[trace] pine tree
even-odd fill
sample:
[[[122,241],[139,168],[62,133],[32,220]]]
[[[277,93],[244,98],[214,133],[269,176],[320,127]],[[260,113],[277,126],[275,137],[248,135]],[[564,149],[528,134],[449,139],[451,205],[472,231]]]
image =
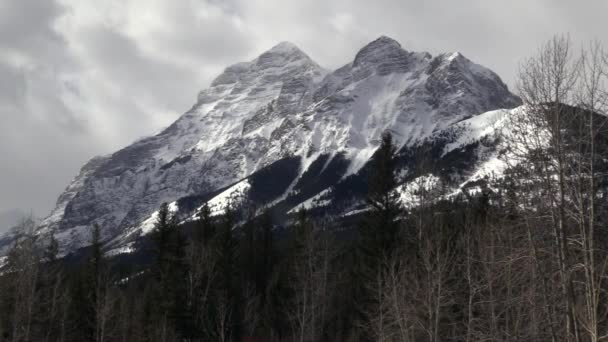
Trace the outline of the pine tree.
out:
[[[290,227],[289,272],[289,284],[290,296],[286,298],[289,305],[283,309],[288,315],[293,327],[293,335],[296,341],[318,341],[323,335],[327,317],[330,298],[329,292],[331,255],[330,250],[330,242],[325,233],[320,230],[305,210],[300,210],[297,215],[297,219],[294,225]]]
[[[209,206],[206,201],[203,206],[202,206],[198,215],[198,219],[194,228],[193,237],[193,242],[201,246],[207,245],[212,239],[216,232],[216,228],[213,221],[211,217],[211,211]]]
[[[87,256],[83,264],[79,268],[76,275],[73,280],[71,291],[73,299],[70,310],[71,320],[73,324],[76,328],[74,333],[79,339],[93,341],[97,341],[97,331],[99,319],[98,304],[103,294],[103,290],[101,285],[102,279],[102,270],[104,266],[104,261],[100,233],[100,229],[98,225],[93,225],[91,232],[91,238]]]
[[[351,321],[360,328],[355,330],[359,336],[366,336],[367,332],[363,327],[367,325],[370,317],[380,304],[377,299],[374,292],[379,280],[387,272],[387,268],[399,250],[400,244],[400,215],[403,211],[398,198],[398,194],[394,190],[397,184],[396,169],[396,150],[391,133],[383,133],[381,144],[371,160],[370,167],[369,189],[367,199],[369,210],[360,224],[358,240],[356,242],[354,254],[355,258],[352,262],[352,269],[349,278],[353,284],[350,297],[356,302],[346,305],[353,308],[348,315],[354,315]]]
[[[209,320],[210,313],[209,302],[211,298],[210,289],[213,284],[216,275],[215,264],[216,255],[212,242],[216,233],[216,225],[212,218],[209,206],[206,202],[202,207],[199,213],[198,218],[193,228],[192,238],[188,246],[188,270],[189,274],[188,279],[188,304],[187,315],[189,335],[194,338],[202,338],[210,336],[209,332],[211,328]]]
[[[52,232],[43,254],[44,266],[41,275],[40,285],[41,293],[39,301],[41,303],[37,307],[37,313],[39,324],[39,337],[45,341],[57,341],[62,334],[62,320],[67,311],[66,300],[67,296],[65,275],[62,269],[61,264],[58,258],[59,252],[59,243]]]
[[[155,300],[158,305],[157,313],[160,325],[159,330],[160,338],[169,338],[176,335],[181,336],[188,335],[190,321],[187,317],[188,313],[186,302],[187,294],[186,277],[188,271],[185,256],[186,241],[179,229],[176,218],[170,211],[167,204],[163,203],[158,212],[158,216],[153,233],[156,256],[152,271],[156,281]]]
[[[284,312],[285,297],[287,296],[288,280],[286,276],[280,268],[280,258],[277,257],[277,244],[275,240],[274,223],[271,211],[267,210],[261,216],[258,221],[258,248],[256,249],[259,256],[259,261],[256,268],[257,278],[256,282],[258,290],[260,294],[260,304],[263,309],[263,315],[261,324],[268,335],[282,335],[281,327],[285,325],[286,319]]]
[[[216,234],[214,244],[217,252],[219,269],[218,286],[232,292],[237,272],[236,263],[236,255],[237,241],[234,235],[235,217],[235,213],[232,208],[228,207],[226,210],[221,223]]]
[[[275,251],[273,231],[273,220],[270,211],[267,210],[263,213],[259,223],[260,246],[259,251],[261,255],[261,258],[257,273],[257,285],[258,289],[263,295],[262,300],[264,303],[275,261]]]
[[[53,264],[58,260],[59,250],[59,243],[55,237],[55,233],[51,233],[50,237],[49,238],[49,242],[45,250],[44,256],[45,262],[50,263],[48,264]]]
[[[382,137],[382,143],[371,161],[370,178],[370,184],[367,201],[370,208],[361,222],[359,230],[360,234],[357,247],[357,254],[361,275],[369,279],[374,279],[381,270],[381,265],[392,258],[400,245],[400,229],[401,225],[399,216],[404,211],[394,190],[397,184],[396,173],[396,150],[390,133],[385,133]]]
[[[237,332],[236,322],[238,322],[237,301],[238,292],[236,279],[238,274],[237,261],[237,241],[234,235],[234,229],[236,222],[234,210],[230,204],[226,209],[214,239],[213,246],[216,252],[217,274],[214,286],[215,300],[213,304],[215,323],[215,338],[220,341],[227,341],[236,336]]]
[[[399,232],[400,224],[398,220],[403,209],[400,204],[397,194],[394,190],[397,184],[396,173],[396,152],[391,133],[383,133],[381,144],[371,162],[369,189],[367,201],[370,208],[361,226],[361,251],[369,261],[370,265],[379,264],[382,260],[391,258],[399,243]]]
[[[252,211],[247,219],[241,228],[242,233],[239,240],[239,256],[239,266],[243,271],[241,280],[247,290],[251,291],[250,295],[257,296],[260,292],[256,282],[259,261],[260,257],[258,247],[259,240],[258,221],[255,216],[255,211]]]
[[[100,228],[96,223],[93,227],[92,234],[90,250],[90,254],[87,263],[88,272],[87,272],[92,288],[98,288],[101,280],[101,274],[104,261],[103,256]]]

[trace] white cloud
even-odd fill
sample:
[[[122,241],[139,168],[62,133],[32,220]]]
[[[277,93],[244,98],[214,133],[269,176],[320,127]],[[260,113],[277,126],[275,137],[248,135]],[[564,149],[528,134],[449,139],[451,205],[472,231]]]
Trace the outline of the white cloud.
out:
[[[338,32],[343,34],[349,32],[355,28],[353,16],[349,13],[344,12],[340,12],[335,14],[334,16],[330,18],[330,23],[333,28]]]

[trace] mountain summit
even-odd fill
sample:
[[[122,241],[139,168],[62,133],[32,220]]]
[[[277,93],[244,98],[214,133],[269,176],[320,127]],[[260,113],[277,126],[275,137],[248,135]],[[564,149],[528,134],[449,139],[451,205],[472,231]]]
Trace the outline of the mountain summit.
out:
[[[299,47],[292,43],[288,41],[283,41],[274,46],[264,54],[273,54],[294,56],[299,56],[309,58]]]
[[[195,214],[198,206],[207,200],[220,211],[229,196],[239,195],[258,206],[272,207],[283,214],[300,207],[309,207],[323,197],[342,209],[332,214],[341,215],[361,204],[353,180],[365,181],[365,166],[378,146],[381,133],[391,131],[403,155],[411,154],[414,148],[433,141],[439,146],[448,144],[445,132],[482,113],[503,108],[512,108],[521,104],[495,73],[457,54],[449,53],[433,57],[427,52],[407,52],[396,40],[382,36],[363,47],[352,61],[333,71],[326,71],[294,45],[287,42],[280,43],[253,60],[230,66],[199,94],[195,105],[161,133],[141,140],[110,155],[92,159],[58,199],[57,206],[40,228],[41,233],[55,232],[65,253],[87,244],[89,226],[99,224],[102,228],[102,238],[117,249],[148,231],[157,209],[164,202],[170,202],[183,219]],[[339,198],[339,188],[354,191],[347,201]],[[404,175],[413,167],[404,163]],[[451,165],[462,178],[465,172]]]
[[[381,37],[371,42],[364,47],[357,53],[352,66],[361,66],[367,64],[375,64],[395,62],[403,62],[407,60],[409,53],[403,49],[397,41],[391,38],[382,35]]]

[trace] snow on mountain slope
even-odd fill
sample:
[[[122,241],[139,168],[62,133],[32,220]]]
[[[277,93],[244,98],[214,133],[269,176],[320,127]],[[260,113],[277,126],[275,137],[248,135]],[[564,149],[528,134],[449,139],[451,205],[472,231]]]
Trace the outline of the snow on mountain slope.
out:
[[[433,58],[427,53],[411,53],[403,50],[397,42],[383,36],[362,49],[353,62],[339,69],[326,77],[315,94],[315,105],[307,111],[294,116],[291,120],[298,129],[294,129],[284,136],[282,146],[290,146],[298,155],[307,155],[315,151],[328,152],[335,151],[346,152],[347,159],[353,161],[348,172],[353,174],[366,162],[375,150],[382,132],[391,131],[400,145],[413,144],[452,124],[474,115],[493,109],[514,107],[519,102],[492,72],[471,62],[458,53],[441,55]]]
[[[428,137],[418,142],[411,148],[415,149],[429,143],[439,147],[439,151],[432,162],[442,165],[442,159],[447,158],[450,153],[473,154],[467,158],[460,157],[459,161],[467,164],[465,168],[458,169],[463,175],[457,176],[452,173],[452,169],[437,168],[432,172],[417,174],[411,170],[418,165],[410,165],[401,172],[401,178],[405,179],[395,190],[399,196],[401,203],[407,208],[419,205],[420,191],[431,192],[444,191],[443,197],[451,197],[466,192],[470,194],[473,190],[470,185],[479,181],[502,177],[507,166],[504,155],[509,154],[508,148],[512,143],[510,136],[510,118],[521,113],[523,106],[512,109],[502,109],[489,111],[458,122],[442,130],[435,131]],[[335,199],[328,195],[328,189],[312,197],[290,210],[294,213],[301,208],[311,209],[324,207],[331,204]],[[364,211],[365,209],[350,208],[341,215],[348,215]]]
[[[220,215],[224,213],[231,203],[231,201],[236,201],[239,196],[243,196],[250,187],[248,180],[243,180],[232,186],[213,198],[208,203],[209,208],[212,216]]]
[[[459,149],[464,149],[474,144],[480,145],[475,149],[477,162],[471,170],[460,180],[452,184],[442,183],[440,178],[432,174],[424,174],[400,186],[395,190],[399,193],[401,202],[407,207],[418,205],[420,191],[435,191],[442,186],[447,186],[446,192],[448,197],[456,195],[465,191],[470,192],[468,185],[481,180],[488,180],[502,177],[507,166],[500,154],[508,153],[505,147],[511,143],[508,139],[509,125],[509,117],[521,111],[522,107],[508,110],[502,109],[490,111],[459,122],[448,129],[458,133],[454,141],[447,143],[442,150],[442,156]],[[488,147],[478,143],[485,139],[492,142]]]
[[[405,208],[409,208],[418,206],[422,204],[420,202],[423,197],[420,193],[427,192],[431,192],[439,186],[440,180],[438,177],[431,174],[420,176],[409,182],[398,187],[396,190],[399,196],[399,200]]]
[[[124,228],[135,224],[152,213],[164,201],[170,202],[182,196],[216,190],[242,178],[267,163],[264,157],[272,130],[269,126],[278,125],[285,114],[309,104],[315,82],[320,81],[326,72],[296,47],[289,43],[281,43],[252,61],[231,66],[215,79],[210,87],[199,94],[197,104],[174,123],[158,135],[143,139],[115,153],[93,170],[87,170],[86,179],[74,183],[79,189],[68,188],[68,203],[62,202],[45,222],[43,229],[67,230],[97,222],[103,227],[103,237],[108,239],[120,233]]]
[[[281,43],[250,62],[239,63],[229,67],[198,95],[197,103],[174,123],[157,135],[143,139],[109,156],[91,160],[59,199],[57,207],[43,223],[41,232],[55,231],[64,236],[62,248],[69,250],[83,245],[82,229],[96,223],[101,225],[103,239],[112,240],[152,216],[162,202],[172,202],[182,197],[210,193],[246,178],[267,166],[288,157],[299,159],[297,174],[285,191],[289,191],[315,162],[326,155],[328,162],[340,154],[349,164],[344,176],[357,173],[377,149],[382,132],[391,130],[400,146],[411,146],[461,121],[491,110],[516,107],[519,101],[493,72],[470,61],[458,53],[442,54],[434,57],[427,53],[409,52],[389,37],[381,37],[362,48],[351,62],[332,72],[327,72],[291,43]]]

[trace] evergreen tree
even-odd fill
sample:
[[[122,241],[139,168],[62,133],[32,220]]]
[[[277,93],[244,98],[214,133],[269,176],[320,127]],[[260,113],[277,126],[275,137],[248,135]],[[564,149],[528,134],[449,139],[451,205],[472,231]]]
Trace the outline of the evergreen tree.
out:
[[[396,150],[391,133],[383,133],[381,143],[371,162],[368,197],[367,201],[370,208],[361,226],[361,239],[360,250],[370,267],[375,268],[382,260],[391,258],[399,245],[399,231],[400,225],[399,216],[403,211],[397,194],[394,190],[397,185],[396,172]]]
[[[99,225],[95,224],[93,227],[89,257],[87,263],[87,274],[92,288],[94,289],[99,287],[103,264],[104,263],[103,256],[102,245]],[[91,295],[94,296],[94,293]]]
[[[252,291],[248,295],[258,296],[260,292],[256,281],[259,261],[260,257],[258,248],[259,236],[258,221],[255,216],[255,210],[252,210],[241,229],[241,235],[239,241],[239,256],[239,266],[243,271],[241,279],[243,286],[247,291]]]
[[[48,243],[44,253],[44,261],[50,264],[54,264],[57,262],[59,253],[59,243],[55,237],[55,235],[53,231],[50,235],[49,239],[49,243]]]
[[[36,307],[40,331],[38,335],[46,341],[55,341],[59,339],[62,334],[62,319],[65,315],[67,311],[66,299],[67,299],[66,283],[65,276],[58,258],[59,252],[59,244],[52,232],[48,243],[43,253],[44,267],[42,271],[39,287],[41,292],[40,299],[40,305]]]
[[[173,336],[184,336],[189,334],[189,327],[190,321],[186,303],[187,294],[186,277],[188,272],[185,257],[186,240],[179,230],[175,216],[171,214],[167,204],[163,203],[158,212],[158,216],[153,233],[156,256],[152,271],[156,281],[155,297],[158,307],[156,314],[161,323],[159,333],[163,339]]]
[[[212,312],[209,305],[210,297],[209,290],[214,282],[216,273],[215,266],[216,252],[212,242],[216,233],[216,227],[211,215],[210,208],[206,202],[202,207],[199,213],[198,218],[193,228],[192,238],[188,246],[188,263],[189,281],[187,317],[189,321],[188,328],[190,337],[201,339],[210,336],[209,332],[212,328],[209,318]]]
[[[94,225],[91,230],[91,238],[87,256],[84,264],[80,266],[72,286],[73,299],[70,311],[72,324],[78,327],[74,333],[74,335],[83,340],[96,341],[96,336],[99,316],[98,307],[99,297],[103,295],[101,286],[102,268],[104,263],[100,233],[100,229],[98,225]]]
[[[267,294],[270,279],[272,275],[275,262],[275,251],[273,231],[273,220],[270,211],[266,210],[262,215],[259,222],[259,247],[259,253],[261,257],[257,272],[257,280],[256,282],[258,290],[263,294],[262,302],[265,302],[265,298]]]
[[[206,340],[228,341],[235,337],[238,333],[237,323],[240,321],[238,315],[238,298],[237,277],[239,269],[237,263],[237,241],[234,235],[235,220],[235,213],[230,204],[226,209],[224,214],[221,218],[209,247],[212,249],[212,258],[208,261],[213,264],[214,269],[213,280],[209,290],[210,294],[206,311],[207,318],[204,322],[203,332]]]
[[[286,276],[279,267],[279,261],[277,248],[273,229],[274,223],[271,212],[267,209],[261,216],[258,221],[258,241],[256,250],[259,256],[258,262],[256,268],[256,287],[260,297],[260,304],[263,314],[261,323],[268,336],[283,334],[281,327],[285,325],[284,306],[287,288],[288,286]]]
[[[318,228],[304,208],[298,212],[295,224],[290,229],[289,248],[289,296],[283,295],[288,304],[283,310],[288,316],[293,329],[292,333],[296,341],[317,341],[322,337],[325,331],[331,298],[329,291],[329,287],[331,271],[330,262],[331,264],[330,242],[325,233]]]
[[[348,320],[358,328],[352,329],[359,338],[367,334],[364,328],[371,312],[379,305],[373,292],[379,278],[386,272],[391,260],[398,253],[400,245],[400,222],[399,215],[403,213],[397,194],[394,190],[397,184],[396,169],[396,150],[391,133],[383,133],[381,144],[370,162],[369,187],[367,198],[369,209],[359,226],[359,235],[355,245],[354,260],[348,261],[352,266],[351,272],[347,280],[353,284],[350,295],[345,299],[351,303],[344,303],[348,310],[345,314],[353,316]]]
[[[200,211],[198,215],[198,219],[194,228],[193,235],[193,242],[197,244],[201,247],[209,244],[216,232],[216,228],[213,221],[211,217],[211,211],[209,206],[207,202],[205,202]]]

